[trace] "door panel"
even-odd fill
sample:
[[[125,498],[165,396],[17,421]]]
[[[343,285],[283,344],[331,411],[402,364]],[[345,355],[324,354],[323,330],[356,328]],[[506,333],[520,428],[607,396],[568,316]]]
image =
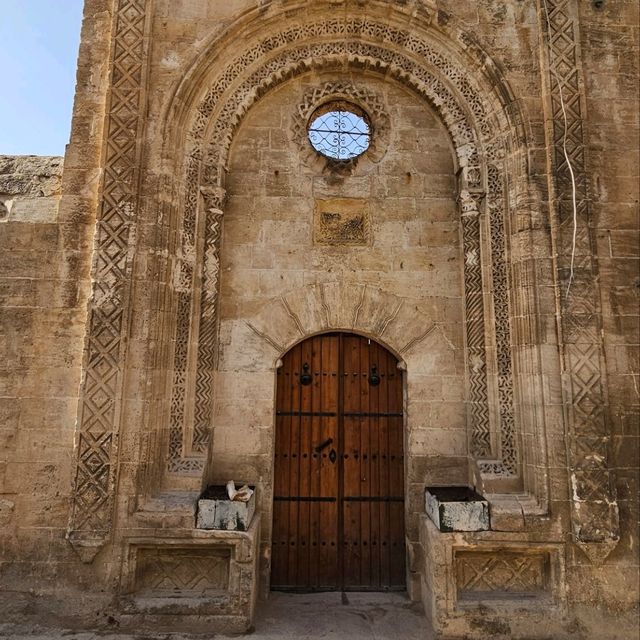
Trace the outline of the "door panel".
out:
[[[309,590],[349,589],[356,590],[404,589],[405,583],[403,460],[402,377],[395,358],[382,347],[363,337],[347,334],[328,334],[309,339],[293,348],[284,358],[278,373],[277,389],[273,535],[271,584],[274,589]]]

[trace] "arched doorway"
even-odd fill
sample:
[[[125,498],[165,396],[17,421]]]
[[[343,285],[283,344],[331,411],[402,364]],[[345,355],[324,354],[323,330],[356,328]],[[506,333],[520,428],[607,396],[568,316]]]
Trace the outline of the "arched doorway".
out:
[[[383,347],[368,338],[347,333],[331,333],[312,337],[297,345],[286,354],[277,375],[277,391],[271,586],[275,590],[403,590],[405,585],[403,422],[403,385],[397,359]]]

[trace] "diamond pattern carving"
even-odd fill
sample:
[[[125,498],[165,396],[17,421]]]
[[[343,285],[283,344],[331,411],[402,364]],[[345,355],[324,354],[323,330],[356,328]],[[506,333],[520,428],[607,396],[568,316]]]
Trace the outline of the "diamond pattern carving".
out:
[[[566,376],[565,403],[570,409],[568,419],[569,461],[573,491],[572,518],[574,536],[578,543],[596,543],[619,540],[619,524],[615,490],[609,466],[606,384],[602,368],[603,347],[600,335],[598,302],[600,298],[595,260],[595,242],[591,232],[585,153],[585,140],[582,122],[582,103],[577,8],[575,0],[541,0],[542,29],[549,39],[549,71],[552,91],[550,108],[553,116],[553,143],[555,151],[555,167],[557,210],[560,232],[558,240],[558,261],[559,283],[562,295],[562,322]],[[575,175],[576,201],[576,236],[575,251],[572,245],[573,225],[573,190],[565,148]],[[573,279],[569,285],[573,258]],[[605,555],[613,548],[608,545]]]
[[[136,581],[136,591],[156,596],[191,597],[209,592],[226,591],[229,583],[230,551],[203,551],[183,549],[168,550],[158,549],[140,549],[137,554]]]
[[[84,561],[91,561],[108,536],[111,528],[118,439],[119,418],[117,408],[121,382],[121,364],[123,357],[123,337],[126,327],[128,289],[130,276],[129,246],[135,221],[136,200],[138,119],[141,106],[141,86],[145,52],[143,37],[146,15],[146,0],[119,0],[114,17],[111,95],[107,113],[107,152],[102,189],[103,193],[97,220],[96,257],[93,276],[94,283],[89,311],[85,377],[80,399],[76,472],[68,537]]]
[[[479,595],[486,594],[540,593],[548,590],[548,568],[549,560],[547,554],[538,554],[532,555],[503,551],[501,552],[457,552],[455,557],[456,585],[460,595],[471,594]]]

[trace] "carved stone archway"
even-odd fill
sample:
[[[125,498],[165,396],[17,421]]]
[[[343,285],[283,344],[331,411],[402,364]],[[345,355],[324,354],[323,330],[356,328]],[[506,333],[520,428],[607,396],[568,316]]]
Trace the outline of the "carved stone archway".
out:
[[[471,80],[464,67],[453,62],[461,53],[405,30],[360,17],[342,20],[320,20],[289,27],[252,45],[206,82],[210,88],[199,101],[187,136],[186,197],[182,214],[183,236],[180,289],[177,315],[181,322],[176,335],[188,335],[198,254],[194,232],[199,224],[205,229],[204,245],[211,248],[205,259],[203,287],[200,300],[201,318],[195,393],[196,414],[192,440],[185,448],[180,411],[172,417],[169,470],[173,472],[191,472],[204,465],[204,450],[209,422],[206,408],[212,401],[207,394],[210,365],[214,358],[217,291],[217,246],[214,242],[223,208],[224,170],[230,145],[239,123],[255,101],[293,76],[313,70],[349,69],[386,74],[435,106],[451,135],[462,174],[461,200],[465,247],[465,290],[467,302],[467,335],[469,390],[471,449],[485,478],[518,478],[520,464],[514,410],[508,271],[508,213],[511,202],[505,191],[509,165],[520,146],[519,133],[498,109],[494,89],[483,89]],[[188,360],[186,352],[179,351],[174,369],[173,405],[181,405]],[[490,366],[499,406],[499,425],[491,429],[489,413],[489,390],[487,357],[496,359]],[[487,355],[485,318],[495,323],[495,353]],[[485,224],[488,241],[481,247],[481,226]],[[511,184],[526,184],[526,180],[511,180]],[[202,211],[211,212],[203,224]],[[489,302],[486,287],[489,282],[491,290]]]
[[[532,492],[543,512],[547,501],[545,416],[524,408],[520,397],[526,394],[516,368],[538,377],[542,368],[538,352],[536,275],[526,265],[532,254],[532,210],[538,207],[528,185],[526,136],[518,105],[491,59],[448,17],[423,4],[415,11],[375,0],[370,3],[365,18],[358,9],[335,11],[334,3],[316,2],[311,10],[276,2],[258,11],[250,11],[214,41],[178,89],[166,113],[165,175],[157,181],[166,192],[182,193],[179,206],[158,203],[179,241],[164,238],[157,248],[173,257],[165,263],[164,280],[172,283],[168,329],[154,337],[158,347],[149,359],[163,361],[171,379],[156,380],[145,428],[158,423],[157,433],[168,433],[168,443],[158,437],[141,452],[142,459],[163,461],[169,452],[164,470],[148,463],[140,475],[149,475],[141,496],[159,485],[158,477],[191,477],[197,485],[204,469],[211,417],[212,375],[215,365],[220,228],[224,212],[224,175],[228,152],[236,129],[251,105],[287,79],[314,70],[347,70],[381,74],[406,87],[436,107],[452,138],[461,172],[460,204],[464,242],[468,395],[470,443],[480,482],[513,481],[511,487]],[[108,110],[105,177],[97,232],[93,296],[90,304],[84,381],[80,401],[75,486],[69,536],[76,549],[89,562],[110,536],[114,511],[124,379],[127,368],[132,262],[136,252],[137,206],[143,169],[141,139],[147,50],[144,35],[152,15],[146,0],[117,0],[113,53],[113,86]],[[542,453],[519,449],[519,433],[525,429]],[[495,391],[499,408],[497,424],[492,426],[487,407]],[[230,41],[247,43],[241,52],[228,46]],[[170,409],[163,401],[165,387],[170,387]],[[576,502],[603,502],[600,494]],[[184,407],[194,404],[194,416],[186,416]],[[495,326],[488,341],[488,325]]]
[[[451,136],[462,175],[461,197],[465,247],[465,294],[467,302],[467,361],[474,364],[468,369],[471,449],[484,478],[512,478],[521,487],[518,437],[515,429],[508,277],[508,222],[515,199],[527,180],[506,180],[511,170],[521,174],[525,149],[520,124],[511,125],[506,115],[515,110],[507,89],[497,81],[495,65],[460,32],[455,43],[429,24],[434,16],[429,13],[407,25],[407,15],[399,13],[378,22],[374,15],[330,17],[319,5],[317,15],[298,20],[294,12],[288,15],[284,28],[277,12],[267,21],[261,19],[260,34],[240,36],[244,27],[253,28],[251,17],[246,17],[226,35],[248,44],[236,57],[200,64],[185,82],[172,101],[182,113],[169,110],[166,121],[176,124],[165,136],[167,146],[175,150],[163,156],[174,159],[167,167],[168,175],[184,175],[182,204],[168,213],[179,232],[172,269],[175,349],[166,355],[171,358],[171,410],[160,408],[150,421],[169,419],[168,473],[200,478],[205,465],[211,406],[211,377],[215,363],[217,319],[216,315],[220,228],[224,207],[224,168],[233,135],[247,110],[263,95],[293,76],[312,70],[348,69],[386,75],[426,100],[438,111]],[[112,510],[115,468],[110,459],[115,450],[100,448],[100,453],[108,459],[99,480],[104,499],[89,508],[102,525],[97,529],[86,516],[87,504],[78,491],[70,530],[79,547],[99,548],[108,535]],[[499,425],[489,425],[489,379],[493,380],[499,399]],[[496,327],[495,352],[485,348],[485,317],[493,317]],[[146,452],[147,459],[163,459],[158,449]],[[96,405],[94,396],[85,394],[84,408]],[[185,416],[184,406],[195,405],[193,418]],[[193,91],[194,84],[210,87],[205,93]],[[79,429],[81,439],[90,432],[84,422]],[[96,484],[90,472],[81,485]],[[212,48],[224,50],[224,36]],[[490,378],[486,358],[494,361]],[[481,226],[488,240],[481,247]],[[487,256],[480,269],[476,257]],[[182,169],[175,159],[187,157]],[[487,295],[486,284],[491,283],[492,295]],[[174,152],[183,147],[186,157]]]

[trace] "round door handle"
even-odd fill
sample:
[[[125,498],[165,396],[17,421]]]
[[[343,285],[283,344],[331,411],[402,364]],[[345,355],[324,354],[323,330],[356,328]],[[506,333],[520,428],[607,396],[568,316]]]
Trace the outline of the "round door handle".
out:
[[[337,454],[335,450],[336,449],[332,449],[329,454],[329,458],[332,463],[335,463],[337,458]]]

